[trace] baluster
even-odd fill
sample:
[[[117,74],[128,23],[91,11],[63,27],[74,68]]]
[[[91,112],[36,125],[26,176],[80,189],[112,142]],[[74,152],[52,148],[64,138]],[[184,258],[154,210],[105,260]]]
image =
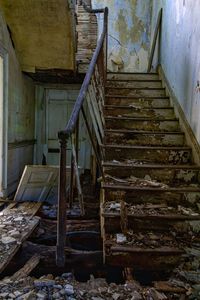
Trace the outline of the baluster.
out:
[[[59,179],[58,200],[57,222],[57,237],[56,258],[56,263],[58,267],[64,267],[65,263],[65,255],[66,233],[66,157],[67,141],[65,136],[62,136],[60,140],[60,166]]]

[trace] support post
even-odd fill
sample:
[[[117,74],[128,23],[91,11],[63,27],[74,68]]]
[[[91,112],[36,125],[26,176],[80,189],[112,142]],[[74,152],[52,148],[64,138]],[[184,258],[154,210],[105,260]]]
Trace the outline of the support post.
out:
[[[66,137],[62,137],[60,140],[60,167],[59,180],[58,201],[57,222],[57,237],[56,258],[56,263],[58,267],[64,267],[65,263],[65,255],[66,233],[66,182],[66,156],[67,142]]]

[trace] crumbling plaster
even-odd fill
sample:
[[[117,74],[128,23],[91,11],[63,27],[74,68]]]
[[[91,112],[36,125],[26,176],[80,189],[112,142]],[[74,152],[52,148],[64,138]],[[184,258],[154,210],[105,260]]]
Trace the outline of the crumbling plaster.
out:
[[[4,79],[4,88],[7,89],[7,93],[5,94],[4,105],[7,106],[7,115],[0,116],[4,118],[4,124],[7,124],[7,139],[8,143],[7,148],[7,159],[6,164],[7,166],[5,171],[7,179],[4,186],[4,195],[14,191],[18,183],[25,164],[29,164],[32,163],[33,157],[33,145],[27,143],[27,141],[30,141],[34,139],[34,123],[35,91],[34,85],[31,79],[29,78],[21,72],[20,66],[11,42],[10,38],[4,18],[0,11],[0,45],[7,57],[7,75]],[[25,140],[27,145],[24,145]]]
[[[108,42],[108,69],[111,71],[136,72],[146,72],[147,68],[150,44],[150,35],[151,13],[151,0],[125,0],[121,1],[115,0],[92,0],[92,8],[101,8],[107,6],[109,9],[109,20],[108,29],[109,33]],[[98,24],[100,25],[99,34],[102,30],[102,15],[98,15]]]
[[[152,19],[152,33],[157,17],[158,13],[161,7],[163,8],[163,17],[161,41],[161,64],[166,76],[175,95],[178,100],[193,131],[199,143],[200,141],[200,90],[199,86],[200,78],[200,21],[199,17],[200,5],[200,1],[188,0],[153,0]]]

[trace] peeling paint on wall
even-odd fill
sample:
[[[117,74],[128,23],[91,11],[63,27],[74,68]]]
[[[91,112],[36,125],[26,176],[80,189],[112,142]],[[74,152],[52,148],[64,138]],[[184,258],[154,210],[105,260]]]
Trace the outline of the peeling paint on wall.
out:
[[[150,45],[150,32],[152,0],[126,0],[122,1],[112,0],[92,0],[93,8],[100,8],[106,6],[109,8],[109,23],[108,28],[109,32],[108,49],[108,69],[111,71],[140,72],[145,72],[147,69],[148,60]],[[97,16],[101,34],[102,26],[102,16]]]
[[[161,63],[167,78],[174,93],[180,104],[191,127],[199,143],[200,143],[200,95],[198,86],[200,81],[200,21],[199,17],[200,5],[200,1],[186,0],[153,0],[152,19],[152,28],[154,28],[158,13],[161,7],[163,7],[163,19],[161,43]]]

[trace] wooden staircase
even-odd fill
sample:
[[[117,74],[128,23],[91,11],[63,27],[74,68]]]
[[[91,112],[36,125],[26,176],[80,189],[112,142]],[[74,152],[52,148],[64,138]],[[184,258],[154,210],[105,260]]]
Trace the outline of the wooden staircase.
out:
[[[107,76],[104,112],[105,120],[104,142],[102,148],[104,156],[103,169],[105,178],[101,190],[101,227],[104,246],[104,258],[106,263],[117,266],[134,268],[140,270],[169,270],[177,265],[183,257],[186,247],[189,247],[198,240],[198,234],[192,231],[192,222],[200,219],[198,203],[200,196],[199,173],[200,167],[193,162],[192,149],[185,142],[185,133],[181,131],[178,120],[164,88],[158,74],[142,74],[108,73]]]

